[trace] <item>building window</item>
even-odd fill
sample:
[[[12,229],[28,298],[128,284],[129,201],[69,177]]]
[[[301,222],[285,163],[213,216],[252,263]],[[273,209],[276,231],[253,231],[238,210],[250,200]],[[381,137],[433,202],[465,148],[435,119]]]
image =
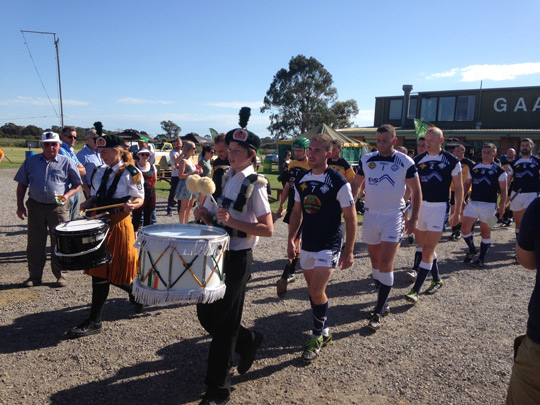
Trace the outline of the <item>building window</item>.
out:
[[[390,100],[389,111],[389,120],[401,120],[402,115],[403,99],[392,99]]]
[[[450,96],[452,97],[440,97],[439,99],[438,108],[437,121],[454,121],[455,106],[456,102],[456,97]]]
[[[424,121],[435,121],[436,119],[437,105],[438,97],[433,97],[427,98],[422,98],[421,106],[420,119]]]
[[[455,118],[455,121],[473,121],[474,117],[475,96],[458,96],[457,99]]]
[[[410,98],[409,109],[408,119],[415,119],[416,117],[417,103],[418,99],[416,97],[414,98]]]

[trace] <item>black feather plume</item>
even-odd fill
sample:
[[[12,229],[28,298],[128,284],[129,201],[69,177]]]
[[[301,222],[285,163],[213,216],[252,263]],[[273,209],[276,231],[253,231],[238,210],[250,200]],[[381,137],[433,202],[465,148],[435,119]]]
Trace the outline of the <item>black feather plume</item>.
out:
[[[239,115],[240,117],[239,124],[241,128],[246,128],[248,122],[251,114],[251,109],[248,107],[242,107],[240,110]]]
[[[93,124],[93,125],[96,130],[96,132],[98,136],[102,136],[103,132],[103,124],[99,121],[98,121]]]

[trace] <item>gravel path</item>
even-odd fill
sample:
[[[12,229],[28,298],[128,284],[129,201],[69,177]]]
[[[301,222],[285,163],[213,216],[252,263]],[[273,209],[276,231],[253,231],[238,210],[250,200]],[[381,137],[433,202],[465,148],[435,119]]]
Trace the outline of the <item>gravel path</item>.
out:
[[[411,265],[414,248],[404,242],[396,261],[395,285],[390,297],[391,315],[384,319],[383,329],[376,333],[368,331],[366,318],[377,297],[369,280],[370,267],[365,246],[357,241],[354,267],[344,271],[338,270],[327,290],[330,300],[329,320],[335,343],[323,350],[320,359],[307,367],[299,358],[303,343],[309,336],[311,318],[305,283],[301,276],[292,286],[285,300],[276,298],[275,284],[285,264],[286,226],[278,220],[273,238],[263,239],[255,249],[254,275],[248,286],[243,323],[262,332],[265,338],[252,369],[246,374],[233,376],[233,404],[301,404],[492,403],[503,403],[511,371],[513,338],[525,332],[528,302],[534,283],[534,273],[513,263],[514,229],[496,227],[493,233],[494,246],[489,253],[489,264],[482,270],[469,268],[461,263],[465,248],[465,242],[443,241],[437,251],[445,286],[434,296],[421,295],[419,304],[413,308],[402,299],[410,287],[403,275]],[[136,316],[124,293],[113,286],[104,310],[104,329],[102,334],[76,340],[62,340],[62,333],[87,317],[91,291],[90,278],[78,271],[70,272],[68,288],[51,287],[55,280],[47,264],[42,286],[28,289],[19,285],[27,277],[26,256],[26,223],[16,218],[15,169],[2,169],[0,173],[5,192],[0,207],[4,213],[0,219],[0,403],[5,404],[92,404],[96,403],[165,404],[197,404],[204,392],[204,379],[209,340],[196,318],[194,306],[170,305],[148,308]],[[165,217],[165,201],[158,203],[158,222],[176,222],[176,217]]]

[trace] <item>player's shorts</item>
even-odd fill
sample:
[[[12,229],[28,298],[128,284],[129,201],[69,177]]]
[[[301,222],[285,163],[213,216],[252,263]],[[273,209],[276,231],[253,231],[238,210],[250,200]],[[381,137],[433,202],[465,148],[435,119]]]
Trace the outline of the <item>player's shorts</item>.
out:
[[[510,209],[513,211],[518,211],[525,210],[530,204],[533,200],[537,198],[538,194],[534,192],[520,193],[515,197],[516,193],[517,192],[513,191],[510,197],[511,199],[515,196],[513,200],[510,205]]]
[[[496,203],[484,202],[473,201],[471,200],[466,206],[463,213],[463,217],[470,217],[475,219],[479,219],[481,222],[486,223],[488,222],[488,218],[493,217],[497,211],[497,207]]]
[[[303,270],[310,270],[319,267],[336,268],[340,257],[340,251],[333,251],[329,249],[316,252],[310,252],[303,250],[300,251],[300,265]]]
[[[402,211],[398,211],[394,213],[384,214],[379,214],[366,211],[364,215],[362,229],[362,240],[367,244],[375,245],[383,241],[386,242],[393,242],[400,243],[404,229],[404,215]]]
[[[445,223],[448,218],[449,210],[449,203],[434,203],[423,201],[420,211],[417,229],[420,231],[424,231],[443,232]]]

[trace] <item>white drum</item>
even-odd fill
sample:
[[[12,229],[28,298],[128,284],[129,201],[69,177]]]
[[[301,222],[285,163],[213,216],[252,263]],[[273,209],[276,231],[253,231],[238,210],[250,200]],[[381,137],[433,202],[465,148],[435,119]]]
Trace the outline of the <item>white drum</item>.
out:
[[[223,298],[225,291],[223,264],[224,256],[229,244],[229,236],[223,228],[192,224],[161,224],[143,227],[139,233],[135,245],[139,250],[139,261],[138,274],[133,284],[133,293],[137,302],[147,305],[159,304],[169,302],[194,303],[210,303]]]

